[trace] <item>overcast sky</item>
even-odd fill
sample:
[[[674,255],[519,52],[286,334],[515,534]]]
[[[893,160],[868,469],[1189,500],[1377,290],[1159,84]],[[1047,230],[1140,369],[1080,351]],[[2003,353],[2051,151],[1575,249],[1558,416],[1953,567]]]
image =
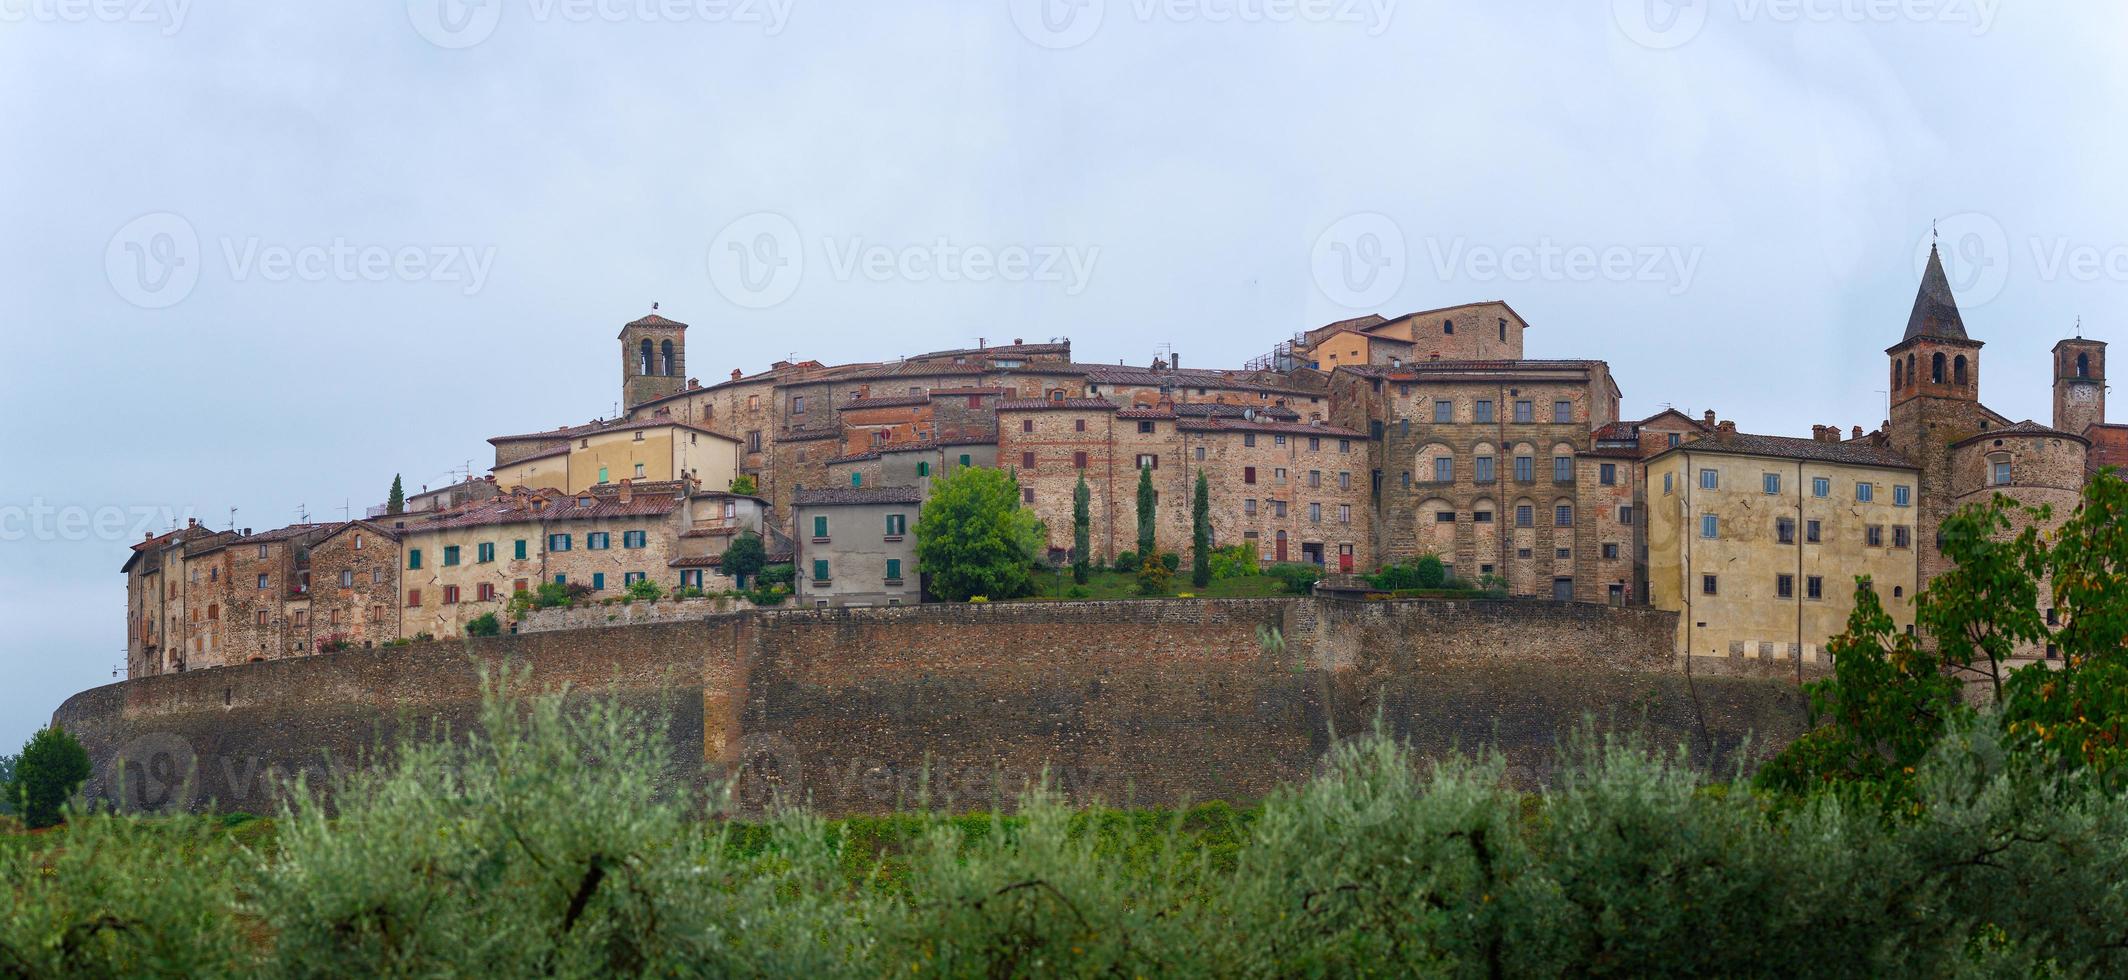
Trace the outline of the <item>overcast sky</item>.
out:
[[[0,672],[0,749],[19,745],[68,694],[109,681],[124,659],[122,563],[130,543],[187,515],[260,529],[380,503],[395,472],[416,488],[491,460],[485,437],[606,415],[618,397],[617,327],[651,306],[691,324],[688,371],[706,381],[790,355],[846,362],[1005,339],[1070,336],[1079,360],[1145,362],[1169,344],[1192,366],[1237,365],[1293,332],[1346,316],[1505,298],[1527,318],[1529,356],[1608,359],[1633,415],[1712,407],[1749,431],[1807,435],[1813,423],[1874,426],[1884,417],[1884,349],[1903,329],[1933,219],[1939,219],[1968,329],[1985,342],[1984,399],[2012,418],[2048,416],[2047,349],[2077,321],[2100,340],[2122,334],[2128,263],[2122,116],[2128,9],[2116,3],[1882,0],[1335,2],[1106,0],[825,5],[805,0],[419,0],[342,4],[189,3],[179,0],[0,0]]]

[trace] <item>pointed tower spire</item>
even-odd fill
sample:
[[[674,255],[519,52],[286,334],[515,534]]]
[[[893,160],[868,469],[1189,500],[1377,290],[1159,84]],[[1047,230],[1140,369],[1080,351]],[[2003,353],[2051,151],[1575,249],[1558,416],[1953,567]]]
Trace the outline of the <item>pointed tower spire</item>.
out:
[[[1968,339],[1935,243],[1932,242],[1928,261],[1903,339],[1909,341],[1924,337],[1955,340]]]

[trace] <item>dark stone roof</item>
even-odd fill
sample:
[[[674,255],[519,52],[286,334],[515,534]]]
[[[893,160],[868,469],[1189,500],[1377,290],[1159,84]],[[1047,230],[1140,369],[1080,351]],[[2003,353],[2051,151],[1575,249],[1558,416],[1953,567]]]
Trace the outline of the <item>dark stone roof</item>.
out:
[[[1912,469],[1918,468],[1904,457],[1865,439],[1833,442],[1804,438],[1737,433],[1732,436],[1715,435],[1668,448],[1650,459],[1680,452],[1754,456],[1856,465]]]
[[[2025,420],[2013,424],[1989,429],[1985,429],[1974,435],[1958,441],[1952,445],[1963,445],[1992,438],[2024,436],[2029,437],[2056,438],[2065,438],[2089,445],[2089,440],[2081,435],[2057,429],[2029,420]]]
[[[910,486],[895,487],[843,487],[819,489],[801,489],[794,492],[794,505],[800,506],[920,504],[924,496],[921,488]]]
[[[1902,343],[1924,338],[1964,341],[1969,339],[1954,299],[1936,247],[1932,244],[1928,260],[1903,338]]]

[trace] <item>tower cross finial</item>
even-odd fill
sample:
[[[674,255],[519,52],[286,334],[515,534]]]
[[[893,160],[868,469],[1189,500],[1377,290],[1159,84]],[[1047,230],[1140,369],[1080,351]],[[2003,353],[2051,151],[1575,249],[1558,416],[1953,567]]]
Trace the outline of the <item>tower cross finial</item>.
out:
[[[1932,218],[1931,239],[1932,250],[1936,249],[1939,239],[1939,234],[1938,221]]]
[[[652,305],[653,311],[657,311],[660,307],[660,302],[654,301]]]
[[[2081,318],[2079,314],[2076,319],[2076,335],[2077,339],[2082,339],[2081,330]]]

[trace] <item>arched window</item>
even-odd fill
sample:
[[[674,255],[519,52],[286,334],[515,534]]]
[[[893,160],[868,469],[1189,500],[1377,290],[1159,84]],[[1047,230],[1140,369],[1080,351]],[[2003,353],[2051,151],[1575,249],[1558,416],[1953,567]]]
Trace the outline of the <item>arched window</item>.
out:
[[[2076,362],[2076,377],[2081,378],[2087,378],[2090,376],[2089,371],[2089,357],[2088,353],[2079,353]]]
[[[1454,325],[1452,320],[1444,319],[1443,326],[1444,335],[1453,335],[1454,331]]]
[[[1945,355],[1939,352],[1932,356],[1932,372],[1931,377],[1932,383],[1942,384],[1945,380]]]
[[[1917,370],[1916,361],[1914,356],[1911,352],[1907,357],[1905,363],[1905,372],[1909,385],[1914,385],[1919,383],[1919,376]]]
[[[660,372],[661,376],[674,376],[675,370],[674,348],[670,339],[662,342],[661,349]]]
[[[1904,371],[1903,364],[1895,359],[1894,364],[1894,370],[1893,385],[1895,391],[1903,388],[1904,380]]]
[[[639,366],[638,374],[647,375],[652,374],[653,358],[653,345],[651,340],[645,339],[640,343]]]
[[[1967,383],[1967,357],[1959,354],[1955,359],[1954,368],[1954,382],[1961,387]]]

